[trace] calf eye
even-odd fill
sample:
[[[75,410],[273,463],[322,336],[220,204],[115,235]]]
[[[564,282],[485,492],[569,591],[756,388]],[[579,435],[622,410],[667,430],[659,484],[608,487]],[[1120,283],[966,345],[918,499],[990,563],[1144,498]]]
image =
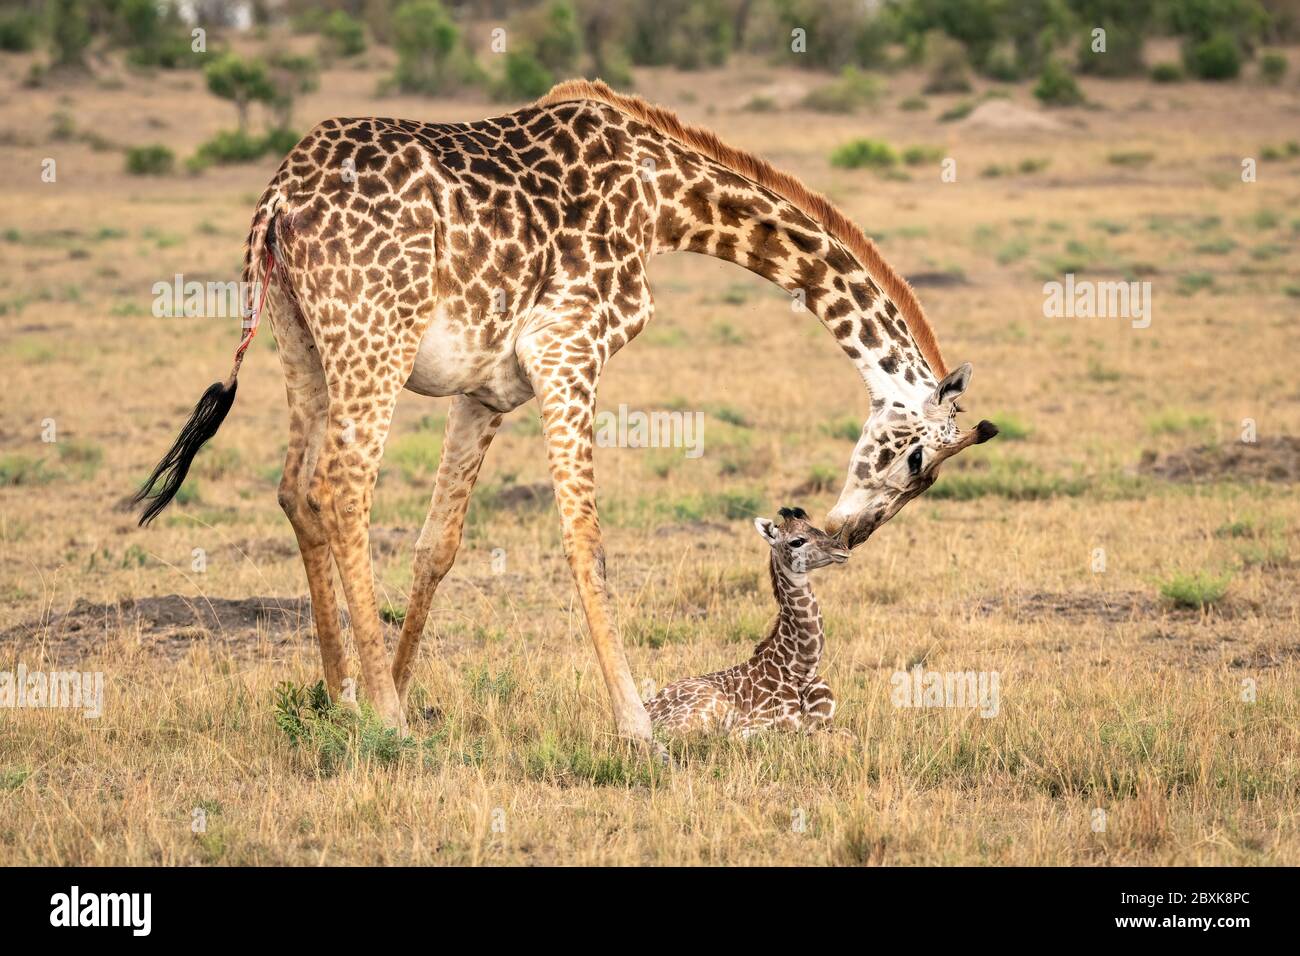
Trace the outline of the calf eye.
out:
[[[909,456],[907,461],[910,474],[914,476],[919,474],[922,466],[922,448],[918,446]]]
[[[789,543],[790,547],[795,548],[803,547],[806,543],[806,539],[802,538],[794,538]]]

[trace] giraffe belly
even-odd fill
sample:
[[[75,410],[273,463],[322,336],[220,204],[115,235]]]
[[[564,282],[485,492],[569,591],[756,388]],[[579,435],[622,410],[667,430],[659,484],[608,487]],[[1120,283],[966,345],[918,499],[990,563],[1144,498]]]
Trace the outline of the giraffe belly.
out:
[[[464,393],[499,411],[509,411],[529,400],[533,394],[531,386],[519,365],[514,353],[512,339],[507,337],[493,350],[483,350],[474,340],[478,338],[476,330],[450,322],[446,306],[439,306],[419,345],[412,371],[404,387],[408,390],[434,398]]]

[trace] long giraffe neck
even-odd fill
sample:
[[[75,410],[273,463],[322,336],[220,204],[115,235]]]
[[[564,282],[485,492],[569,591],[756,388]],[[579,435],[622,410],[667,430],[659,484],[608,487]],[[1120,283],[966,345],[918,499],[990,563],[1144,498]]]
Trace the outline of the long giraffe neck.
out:
[[[655,225],[654,252],[689,251],[731,261],[771,281],[791,294],[795,312],[805,307],[819,318],[858,370],[871,393],[874,409],[891,399],[934,388],[936,380],[897,305],[846,247],[793,203],[679,143],[667,138],[663,144],[673,161],[653,176],[659,200]]]
[[[815,678],[824,646],[824,631],[821,613],[807,574],[797,573],[782,565],[773,551],[769,564],[770,577],[778,608],[778,615],[768,636],[756,648],[750,663],[756,664],[771,663],[805,683]]]

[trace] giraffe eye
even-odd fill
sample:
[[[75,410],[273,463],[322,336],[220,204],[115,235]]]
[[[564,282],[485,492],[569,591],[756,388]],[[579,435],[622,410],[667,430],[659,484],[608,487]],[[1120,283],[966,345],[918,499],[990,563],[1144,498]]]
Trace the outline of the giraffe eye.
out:
[[[919,445],[908,457],[908,465],[910,474],[914,476],[918,475],[921,469],[923,453],[922,449]]]
[[[806,543],[806,539],[802,538],[794,538],[789,543],[790,547],[794,548],[798,548],[803,547]]]

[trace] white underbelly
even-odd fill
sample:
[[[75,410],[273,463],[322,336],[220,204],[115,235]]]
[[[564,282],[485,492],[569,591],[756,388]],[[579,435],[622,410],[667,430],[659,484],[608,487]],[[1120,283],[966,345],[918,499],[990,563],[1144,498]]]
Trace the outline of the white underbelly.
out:
[[[518,406],[532,397],[532,389],[518,364],[512,345],[506,345],[497,351],[485,352],[479,345],[475,331],[451,322],[444,306],[439,306],[420,343],[411,374],[405,385],[406,389],[426,396],[437,397],[468,393],[491,407],[507,410]]]

